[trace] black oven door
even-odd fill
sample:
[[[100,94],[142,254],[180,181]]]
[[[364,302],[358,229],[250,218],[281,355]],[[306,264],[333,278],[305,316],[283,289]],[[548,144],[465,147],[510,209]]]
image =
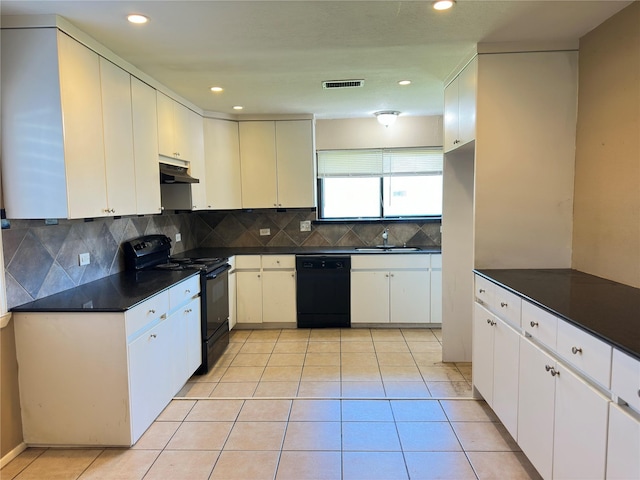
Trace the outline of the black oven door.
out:
[[[203,315],[206,311],[206,319],[203,317],[203,341],[209,339],[224,325],[228,325],[229,311],[229,300],[228,271],[231,267],[227,264],[207,274],[203,279],[204,283],[202,290],[204,292],[203,305]]]

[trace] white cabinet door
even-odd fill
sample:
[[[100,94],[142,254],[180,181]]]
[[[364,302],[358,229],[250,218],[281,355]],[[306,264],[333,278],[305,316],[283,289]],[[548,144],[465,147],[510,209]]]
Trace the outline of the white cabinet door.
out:
[[[609,410],[608,437],[608,446],[606,476],[607,480],[623,480],[636,479],[640,478],[640,422],[631,416],[629,413],[613,403],[609,403]]]
[[[500,319],[496,319],[496,324],[493,329],[494,336],[493,343],[493,381],[492,408],[514,439],[517,439],[518,411],[519,360],[520,336],[517,332]]]
[[[246,272],[236,271],[237,299],[237,323],[262,323],[262,285],[261,274],[258,272]]]
[[[192,375],[202,362],[201,315],[201,310],[200,299],[197,297],[180,310],[182,313],[182,327],[186,331],[184,348],[186,353],[185,369],[179,382],[179,388],[182,388],[186,380]]]
[[[174,144],[175,156],[181,160],[190,161],[194,153],[192,149],[190,129],[192,125],[190,117],[191,111],[183,105],[173,100],[173,122],[174,136],[173,134]]]
[[[276,133],[277,173],[277,187],[278,207],[294,208],[299,207],[314,207],[316,203],[315,196],[315,166],[313,132],[313,128],[311,120],[300,120],[296,121],[275,121]]]
[[[136,208],[136,214],[152,214],[161,212],[161,203],[159,177],[158,154],[157,106],[155,90],[136,78],[131,76],[131,86],[134,150],[135,176]]]
[[[205,118],[204,123],[204,140],[205,158],[207,203],[213,209],[242,209],[242,203],[238,122]]]
[[[442,255],[438,254],[436,255],[431,255],[431,273],[430,286],[431,290],[430,299],[431,304],[430,308],[431,312],[430,319],[430,323],[442,323]]]
[[[452,150],[457,146],[458,134],[458,126],[459,122],[458,113],[458,91],[459,77],[456,77],[450,84],[445,87],[444,94],[444,151],[448,152]]]
[[[554,478],[579,480],[604,478],[607,443],[608,400],[594,389],[563,366],[559,365],[557,369],[559,373],[555,378],[556,385],[553,470]]]
[[[277,206],[276,154],[275,121],[248,121],[239,123],[240,156],[241,164],[242,203],[242,208],[273,208]]]
[[[131,86],[131,75],[117,66],[100,56],[99,60],[100,68],[104,138],[104,149],[106,169],[107,201],[108,213],[115,215],[130,215],[136,213],[136,181],[134,159],[132,105]]]
[[[173,360],[167,352],[172,352],[173,332],[171,323],[166,319],[152,329],[142,335],[128,345],[129,371],[129,382],[130,394],[132,442],[137,440],[165,407],[173,394],[173,380],[170,374]]]
[[[393,271],[389,272],[390,278],[390,301],[389,318],[391,323],[426,323],[430,322],[430,275],[428,270],[423,271]]]
[[[61,99],[63,107],[64,140],[69,218],[85,218],[108,216],[107,200],[100,78],[100,68],[98,55],[63,33],[58,32]]]
[[[262,319],[263,323],[276,322],[296,323],[297,316],[296,309],[296,293],[295,272],[288,270],[281,270],[279,271],[263,271],[262,300],[263,306]]]
[[[545,367],[556,368],[554,359],[524,338],[520,339],[519,390],[518,421],[518,444],[522,450],[543,478],[548,479],[552,478],[555,398],[555,379]]]
[[[473,375],[473,384],[489,405],[493,405],[493,382],[494,374],[493,369],[494,359],[494,329],[496,322],[494,315],[477,303],[474,303],[473,330],[473,346],[472,353]]]
[[[158,148],[159,154],[168,157],[175,158],[176,154],[174,135],[174,101],[169,97],[157,90],[157,120],[158,142]]]
[[[351,323],[389,323],[389,273],[381,271],[351,271]]]
[[[458,134],[460,142],[458,146],[464,145],[475,138],[476,100],[477,78],[477,58],[468,64],[458,77]]]
[[[199,183],[191,184],[192,198],[192,210],[201,210],[211,208],[207,201],[207,192],[204,150],[204,141],[203,118],[198,114],[186,108],[189,127],[187,132],[188,136],[188,149],[186,154],[190,163],[190,172],[193,177],[199,179]]]

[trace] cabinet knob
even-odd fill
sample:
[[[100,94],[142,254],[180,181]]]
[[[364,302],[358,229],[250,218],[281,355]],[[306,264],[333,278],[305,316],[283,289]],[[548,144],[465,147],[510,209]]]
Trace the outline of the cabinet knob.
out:
[[[581,355],[582,351],[582,348],[573,346],[571,350],[574,355],[580,353]]]
[[[151,333],[150,338],[157,338],[157,334],[152,334]]]
[[[192,309],[187,309],[186,308],[185,313],[191,313],[192,311]]]
[[[185,294],[190,294],[191,293],[190,289],[186,289],[185,292]]]
[[[531,320],[530,325],[533,329],[534,328],[538,326],[538,322],[532,321]]]
[[[553,367],[550,372],[550,373],[553,377],[561,375],[560,374],[560,372],[556,370]]]
[[[487,324],[491,325],[489,326],[493,326],[497,323],[496,322],[490,319],[487,319]]]
[[[385,274],[385,277],[388,278],[389,276],[389,274]]]
[[[485,289],[480,288],[479,291],[479,293],[485,293]]]
[[[157,313],[156,312],[154,309],[150,309],[148,313],[153,314]]]
[[[192,209],[196,209],[197,207],[197,205],[193,205],[192,208]]]
[[[552,368],[551,366],[547,364],[546,366],[545,364],[545,369],[547,372],[551,370]]]
[[[506,307],[509,305],[505,302],[501,302],[501,304],[500,304],[502,308]]]

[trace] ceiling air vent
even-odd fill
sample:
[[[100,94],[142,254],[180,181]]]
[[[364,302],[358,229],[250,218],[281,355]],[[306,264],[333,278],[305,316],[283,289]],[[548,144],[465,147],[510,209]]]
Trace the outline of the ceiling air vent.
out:
[[[341,80],[323,81],[322,83],[323,89],[327,89],[348,88],[361,87],[365,84],[363,79],[359,79],[357,80]]]

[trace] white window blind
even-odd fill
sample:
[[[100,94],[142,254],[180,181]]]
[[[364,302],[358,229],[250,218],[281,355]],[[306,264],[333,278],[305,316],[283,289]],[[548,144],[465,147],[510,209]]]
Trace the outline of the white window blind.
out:
[[[441,175],[443,167],[443,153],[441,148],[424,148],[373,149],[359,150],[326,150],[318,151],[318,178],[339,177],[375,177],[400,175],[404,176],[415,175]]]

